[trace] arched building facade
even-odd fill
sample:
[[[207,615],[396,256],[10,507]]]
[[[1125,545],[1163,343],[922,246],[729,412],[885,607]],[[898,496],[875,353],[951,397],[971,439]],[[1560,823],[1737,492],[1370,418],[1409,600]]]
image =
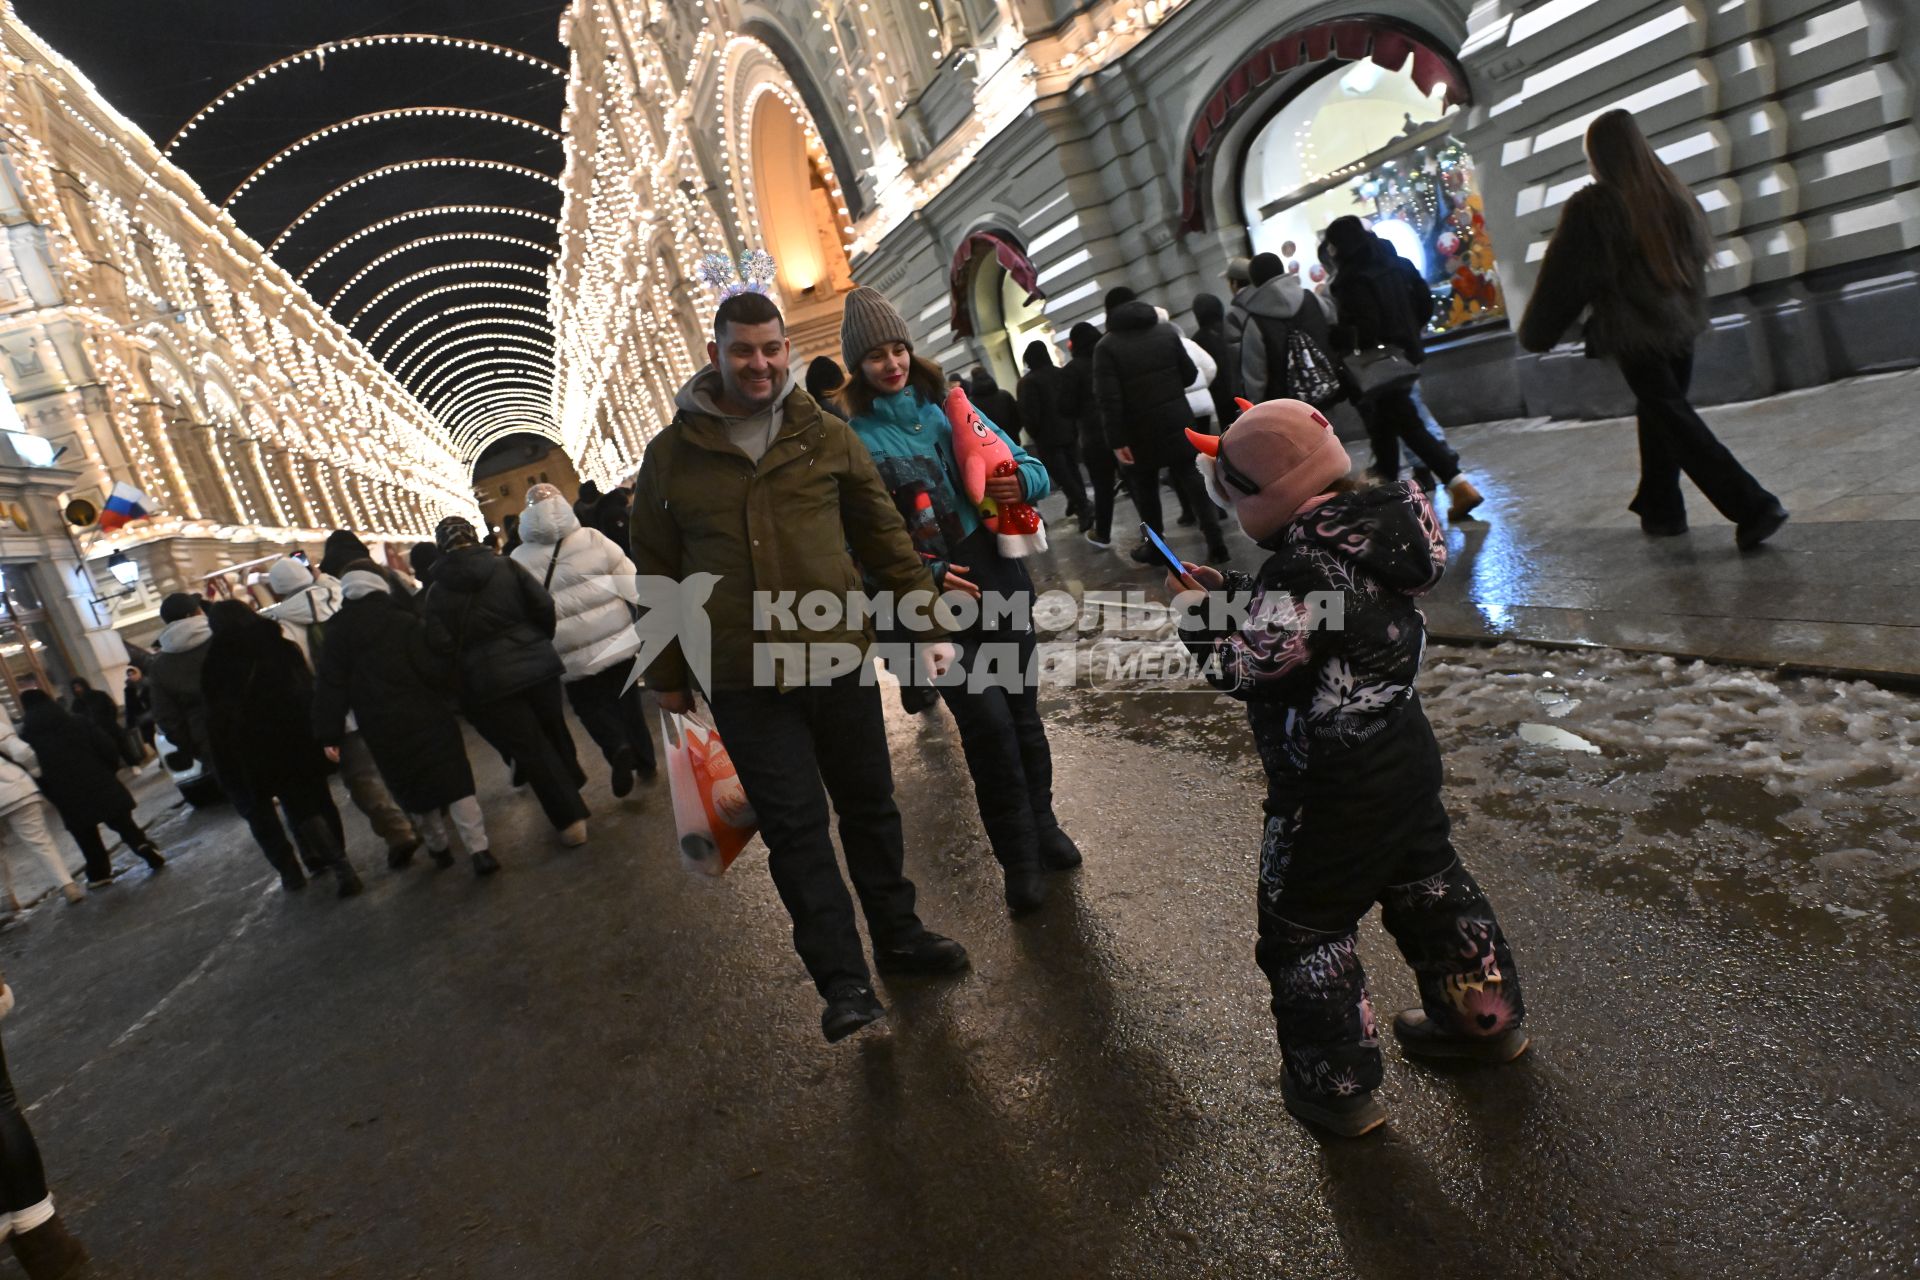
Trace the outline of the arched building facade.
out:
[[[1580,5],[1450,0],[805,0],[672,6],[646,0],[581,0],[571,10],[576,94],[568,145],[579,150],[597,122],[631,109],[656,118],[664,140],[628,178],[670,237],[683,281],[701,253],[766,248],[784,263],[776,285],[805,353],[833,350],[838,232],[850,280],[883,289],[907,317],[920,350],[949,366],[1011,376],[1025,346],[1100,317],[1105,289],[1127,283],[1186,324],[1197,292],[1224,294],[1228,259],[1270,249],[1313,277],[1318,236],[1334,215],[1357,213],[1423,267],[1437,295],[1426,398],[1443,420],[1618,414],[1630,401],[1612,369],[1568,347],[1540,357],[1519,352],[1511,333],[1564,200],[1587,181],[1580,137],[1595,114],[1626,106],[1704,203],[1718,239],[1713,326],[1701,344],[1697,387],[1705,400],[1740,399],[1920,362],[1920,338],[1907,320],[1920,296],[1920,140],[1911,118],[1917,56],[1895,0],[1744,0],[1702,7],[1675,0]],[[626,392],[631,429],[585,413],[568,417],[569,436],[606,438],[609,463],[630,470],[644,437],[672,415],[669,382],[700,361],[713,301],[696,287],[673,320],[633,316],[629,327],[690,349],[599,393],[602,406]],[[628,103],[589,88],[644,76],[643,94]],[[576,153],[568,202],[590,198]],[[561,297],[572,288],[579,257],[561,262]]]

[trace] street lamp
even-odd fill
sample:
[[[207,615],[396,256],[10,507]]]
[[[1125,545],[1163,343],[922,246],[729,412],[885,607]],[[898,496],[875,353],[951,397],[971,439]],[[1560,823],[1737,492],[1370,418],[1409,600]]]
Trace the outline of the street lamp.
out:
[[[107,564],[110,573],[119,584],[130,592],[138,582],[140,570],[137,563],[126,556],[123,551],[115,550],[108,559]]]

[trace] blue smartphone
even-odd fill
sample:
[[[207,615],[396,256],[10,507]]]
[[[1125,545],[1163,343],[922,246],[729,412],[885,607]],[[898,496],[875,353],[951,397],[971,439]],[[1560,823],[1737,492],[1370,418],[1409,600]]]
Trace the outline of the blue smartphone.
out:
[[[1172,574],[1193,589],[1200,589],[1199,584],[1188,575],[1184,564],[1181,559],[1168,545],[1157,531],[1148,523],[1142,521],[1140,528],[1143,536],[1168,565]]]

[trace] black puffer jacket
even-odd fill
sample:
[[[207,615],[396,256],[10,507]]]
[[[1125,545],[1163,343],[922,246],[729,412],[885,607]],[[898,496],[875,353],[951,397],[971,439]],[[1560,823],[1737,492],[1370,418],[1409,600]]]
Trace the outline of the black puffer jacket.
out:
[[[1104,433],[1101,428],[1098,408],[1093,391],[1093,356],[1102,336],[1097,327],[1085,321],[1074,325],[1069,336],[1070,359],[1063,369],[1056,387],[1055,408],[1071,424],[1083,450],[1106,449]]]
[[[1341,255],[1330,290],[1339,315],[1333,341],[1343,351],[1388,346],[1398,347],[1416,364],[1424,360],[1424,335],[1432,310],[1432,292],[1416,268],[1381,238],[1369,233],[1359,253]]]
[[[455,710],[447,665],[430,651],[425,623],[391,594],[377,592],[346,601],[328,624],[328,638],[317,677],[313,711],[313,732],[322,745],[338,745],[344,736],[346,716],[351,711],[386,784],[401,807],[412,813],[430,813],[476,792]]]
[[[116,774],[121,755],[114,740],[96,724],[70,713],[49,698],[33,699],[26,707],[17,733],[33,748],[42,769],[38,786],[68,826],[92,826],[132,811],[134,800]]]
[[[1002,428],[1011,439],[1018,441],[1024,426],[1019,406],[1014,395],[999,387],[996,379],[985,369],[980,369],[971,380],[969,394],[976,407],[992,422]]]
[[[1625,200],[1611,186],[1595,185],[1576,192],[1567,203],[1547,251],[1519,331],[1519,342],[1530,351],[1548,351],[1586,308],[1592,308],[1585,330],[1587,354],[1596,358],[1681,353],[1689,349],[1708,322],[1706,267],[1712,248],[1701,221],[1700,243],[1688,247],[1693,269],[1687,288],[1675,291],[1659,284],[1640,251]]]
[[[438,652],[456,659],[460,702],[469,708],[512,696],[544,681],[562,677],[565,668],[552,642],[556,627],[554,601],[535,578],[515,562],[495,555],[485,546],[469,546],[448,553],[435,567],[433,584],[424,596],[430,642]]]
[[[215,633],[207,645],[202,680],[213,756],[222,781],[236,780],[253,796],[281,795],[287,787],[324,777],[329,765],[310,732],[313,677],[302,651],[271,620],[259,619]]]
[[[345,571],[347,566],[357,560],[372,559],[372,553],[356,535],[346,530],[334,530],[325,540],[322,558],[317,573],[338,579]]]
[[[1051,448],[1072,447],[1077,437],[1074,421],[1063,412],[1061,405],[1064,373],[1043,353],[1020,379],[1017,389],[1019,416],[1030,441],[1038,447]]]
[[[1131,449],[1137,466],[1163,466],[1195,456],[1183,432],[1196,422],[1185,391],[1198,378],[1198,371],[1186,351],[1181,330],[1161,320],[1152,305],[1138,300],[1125,303],[1108,314],[1108,330],[1095,350],[1092,369],[1095,398],[1110,447]]]

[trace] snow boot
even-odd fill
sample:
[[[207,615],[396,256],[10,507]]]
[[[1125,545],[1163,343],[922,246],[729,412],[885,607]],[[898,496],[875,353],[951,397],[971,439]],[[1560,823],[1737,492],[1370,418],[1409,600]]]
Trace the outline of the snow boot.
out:
[[[1047,894],[1047,884],[1037,862],[1007,866],[1004,871],[1004,895],[1010,916],[1018,918],[1032,914],[1044,905]]]
[[[416,853],[422,847],[423,843],[417,836],[400,845],[389,847],[387,854],[387,864],[390,870],[398,871],[410,866]]]
[[[149,843],[136,848],[135,852],[147,865],[152,871],[158,871],[165,868],[167,860],[153,844]]]
[[[569,848],[577,848],[586,844],[588,839],[587,825],[585,820],[577,820],[558,831],[559,839],[562,845]]]
[[[1286,1109],[1298,1119],[1342,1137],[1358,1138],[1385,1124],[1388,1116],[1370,1091],[1344,1096],[1317,1094],[1297,1085],[1291,1072],[1282,1071],[1282,1098]]]
[[[1465,475],[1456,475],[1446,486],[1450,499],[1448,518],[1450,523],[1466,519],[1484,500],[1483,496]]]
[[[62,886],[63,893],[70,905],[77,905],[86,899],[86,891],[79,883],[70,881]]]
[[[1050,871],[1070,870],[1082,866],[1082,856],[1075,843],[1060,826],[1056,825],[1041,832],[1039,838],[1041,866]]]
[[[337,897],[344,898],[357,896],[363,892],[364,884],[356,871],[343,856],[334,870],[338,884]]]
[[[89,1259],[86,1251],[79,1241],[68,1232],[57,1214],[39,1226],[25,1232],[15,1231],[10,1238],[14,1253],[29,1280],[73,1280],[81,1275]]]
[[[1739,523],[1736,528],[1736,546],[1743,552],[1757,549],[1789,520],[1789,513],[1776,502],[1771,508],[1761,514]]]
[[[1423,1009],[1415,1008],[1395,1014],[1392,1030],[1404,1053],[1412,1057],[1499,1064],[1514,1061],[1530,1047],[1530,1037],[1523,1028],[1516,1026],[1494,1036],[1459,1035],[1443,1032],[1426,1015]]]

